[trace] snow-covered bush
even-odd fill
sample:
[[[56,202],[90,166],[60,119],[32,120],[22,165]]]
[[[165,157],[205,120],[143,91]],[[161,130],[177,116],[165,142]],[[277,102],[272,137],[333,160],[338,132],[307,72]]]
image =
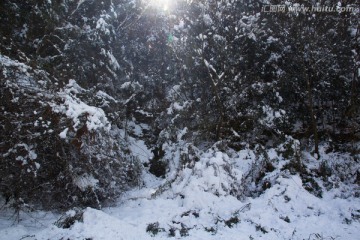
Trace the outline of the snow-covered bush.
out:
[[[102,109],[86,104],[76,95],[88,93],[72,80],[63,89],[51,90],[49,86],[54,86],[55,80],[49,78],[45,72],[35,70],[28,66],[0,55],[1,80],[0,84],[1,98],[1,109],[2,113],[0,121],[1,133],[0,154],[1,158],[0,167],[0,192],[8,204],[38,204],[45,208],[67,208],[73,206],[91,206],[100,208],[104,202],[113,199],[126,189],[138,183],[139,167],[137,158],[129,155],[119,130],[111,125]]]

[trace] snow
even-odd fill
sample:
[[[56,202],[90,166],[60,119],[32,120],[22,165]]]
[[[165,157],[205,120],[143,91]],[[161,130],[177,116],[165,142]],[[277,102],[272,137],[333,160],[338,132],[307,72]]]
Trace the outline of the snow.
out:
[[[80,190],[83,191],[84,191],[89,188],[91,189],[95,189],[96,188],[99,181],[92,176],[93,175],[83,174],[82,176],[78,176],[74,178],[74,184],[79,187]]]
[[[74,124],[72,128],[77,129],[80,123],[79,117],[83,115],[87,115],[87,122],[86,122],[88,130],[94,130],[101,127],[105,126],[109,129],[110,124],[107,120],[105,114],[102,109],[91,106],[88,105],[82,102],[78,102],[77,100],[70,96],[65,95],[64,98],[65,101],[63,110],[68,117],[72,119],[73,119]]]
[[[118,62],[111,52],[109,51],[107,51],[107,55],[109,59],[109,63],[112,67],[113,70],[119,70],[120,68],[120,66]]]
[[[141,162],[147,162],[153,157],[153,153],[148,149],[144,141],[142,140],[137,140],[133,138],[130,137],[129,139],[131,143],[130,148],[131,151],[134,156],[138,157]]]
[[[229,194],[229,188],[236,183],[240,184],[242,180],[251,170],[251,166],[259,161],[259,157],[254,150],[246,148],[237,152],[226,153],[215,149],[205,151],[192,169],[188,168],[179,169],[178,176],[168,189],[161,193],[155,194],[159,186],[164,186],[168,180],[164,179],[158,179],[152,175],[144,172],[144,187],[126,192],[118,201],[117,206],[104,208],[100,210],[89,208],[84,209],[82,220],[76,222],[69,228],[63,229],[53,225],[60,216],[50,212],[20,212],[21,222],[14,224],[9,210],[2,210],[0,217],[0,235],[2,239],[28,239],[32,240],[63,239],[86,239],[103,240],[122,239],[126,240],[137,239],[219,239],[292,239],[296,240],[309,239],[325,239],[354,240],[359,239],[360,220],[356,217],[360,215],[360,202],[357,197],[350,195],[344,197],[341,194],[346,186],[342,183],[328,191],[324,191],[321,199],[304,190],[302,177],[277,170],[271,175],[276,177],[272,187],[263,192],[260,196],[252,198],[248,197],[240,200]],[[349,160],[347,155],[325,154],[326,147],[322,147],[319,152],[323,159],[331,164],[338,164],[347,165]],[[90,186],[96,186],[97,181],[93,176],[84,175],[77,178],[77,185],[83,190]],[[281,157],[274,148],[267,151],[268,158],[274,163]],[[303,152],[307,166],[317,166],[320,162]],[[159,230],[157,234],[148,231],[150,223]],[[75,210],[69,210],[66,215],[75,217]],[[179,158],[176,154],[172,157]],[[357,168],[353,167],[350,172]]]
[[[178,25],[174,25],[174,30],[179,31],[183,29],[184,29],[185,24],[183,20],[180,20]]]
[[[145,111],[141,109],[137,109],[139,110],[134,111],[141,114],[147,117],[153,117],[153,114],[150,112]]]
[[[211,18],[209,14],[204,14],[203,17],[204,22],[206,26],[211,26],[213,24],[213,20]]]
[[[109,29],[108,28],[109,26],[104,19],[104,18],[101,17],[97,22],[96,27],[96,29],[98,29],[103,32],[107,35],[111,34],[110,33]]]
[[[37,158],[37,154],[32,150],[30,150],[28,154],[29,154],[29,158],[32,160],[38,159]]]
[[[283,98],[280,96],[279,92],[276,92],[276,97],[278,98],[278,102],[281,103],[283,102]]]
[[[121,85],[120,88],[123,89],[129,88],[132,84],[132,82],[128,81],[130,82],[126,82]]]
[[[280,59],[281,59],[282,56],[280,54],[272,53],[271,53],[269,58],[267,62],[274,62],[272,61],[276,62]]]
[[[183,136],[188,132],[188,128],[186,127],[184,128],[178,132],[177,136],[177,140],[180,141]]]
[[[262,107],[263,112],[265,115],[265,117],[259,120],[260,123],[265,125],[269,127],[273,127],[275,119],[278,119],[285,115],[286,112],[284,110],[280,109],[278,111],[273,109],[273,108],[267,105],[266,105]],[[279,95],[278,97],[279,101],[281,97]]]
[[[19,70],[25,73],[27,73],[27,71],[31,69],[30,67],[25,64],[21,63],[16,60],[13,60],[9,58],[6,56],[0,54],[0,64],[6,67],[15,67],[19,68]],[[5,77],[7,76],[5,72],[3,72]]]
[[[66,136],[69,129],[67,128],[66,128],[59,134],[60,138],[65,139],[66,139]]]
[[[357,28],[350,28],[350,35],[353,37],[355,37],[358,31]]]
[[[204,58],[204,63],[206,66],[206,67],[210,69],[216,74],[216,69],[205,59]]]
[[[227,39],[222,36],[217,34],[214,34],[213,39],[214,37],[214,40],[221,42],[221,41],[225,41]]]
[[[24,23],[23,28],[19,34],[20,37],[23,38],[27,38],[27,33],[29,29],[28,30],[28,26],[29,25],[25,24]]]
[[[73,121],[73,129],[76,130],[78,129],[81,122],[79,117],[86,116],[86,126],[89,131],[99,129],[103,129],[109,132],[111,125],[106,116],[104,111],[100,108],[90,106],[83,102],[78,98],[76,96],[77,93],[84,91],[73,79],[69,83],[64,90],[58,92],[59,97],[65,102],[61,104],[50,103],[52,107],[54,112],[64,114]],[[59,136],[62,138],[66,137],[66,129],[61,132]]]
[[[42,166],[38,163],[36,162],[34,163],[36,168],[37,169],[38,169]]]
[[[270,44],[278,41],[280,40],[271,36],[269,36],[267,40],[267,44],[268,43]]]
[[[85,208],[82,217],[69,228],[63,229],[54,224],[60,217],[58,213],[32,210],[23,205],[17,214],[6,208],[0,196],[0,239],[169,239],[356,239],[360,239],[360,217],[359,184],[354,182],[354,176],[360,176],[359,165],[349,153],[328,153],[328,146],[320,146],[319,155],[312,155],[310,149],[300,153],[301,159],[322,191],[321,197],[316,196],[305,189],[307,182],[302,175],[290,173],[290,169],[282,169],[293,159],[284,159],[281,153],[290,150],[297,151],[301,143],[285,136],[286,142],[276,149],[262,149],[263,153],[246,146],[236,151],[214,147],[200,150],[196,160],[191,159],[191,144],[184,141],[192,136],[193,125],[185,127],[181,124],[176,125],[186,114],[178,115],[192,106],[193,102],[181,99],[188,97],[181,84],[186,81],[180,73],[179,85],[175,85],[169,92],[167,113],[177,115],[172,119],[171,132],[166,128],[159,137],[152,128],[166,126],[169,117],[145,111],[139,108],[133,116],[151,117],[155,121],[147,121],[150,125],[137,123],[130,116],[118,141],[128,147],[126,153],[139,159],[143,166],[140,187],[124,192],[114,205],[99,209]],[[168,24],[162,14],[155,13],[154,19],[147,23],[143,13],[148,12],[146,6],[137,20],[128,7],[117,6],[122,17],[135,23],[127,26],[136,27],[127,31],[136,33],[143,26],[161,24],[147,31],[172,32],[171,25],[180,39],[173,35],[174,42],[167,51],[176,60],[177,54],[170,51],[193,46],[199,57],[193,60],[195,67],[185,72],[185,77],[202,62],[217,81],[225,76],[221,69],[226,67],[216,63],[216,58],[204,57],[218,50],[211,49],[213,40],[226,50],[232,41],[223,36],[231,36],[237,45],[244,43],[242,33],[255,41],[261,37],[265,45],[281,43],[281,39],[265,36],[272,30],[263,26],[259,15],[239,13],[236,17],[221,15],[223,1],[214,1],[208,6],[207,1],[198,1],[193,10],[202,14],[191,20],[191,12],[184,12],[184,17],[174,16]],[[83,126],[89,131],[102,130],[110,131],[111,125],[100,105],[91,106],[92,101],[80,95],[91,91],[81,88],[73,79],[60,91],[55,87],[38,94],[54,94],[56,99],[50,103],[53,111],[67,117],[67,121],[60,120],[61,130],[55,126],[47,132],[56,131],[55,137],[66,139]],[[128,64],[132,70],[124,73],[118,61],[120,55],[110,50],[100,49],[104,58],[97,61],[110,73],[118,84],[121,80],[115,73],[123,74],[126,81],[119,87],[123,90],[118,101],[103,91],[97,91],[96,96],[106,104],[112,102],[116,111],[140,93],[144,88],[135,78],[142,78],[140,82],[158,78],[156,71],[154,76],[145,76],[133,66],[130,60],[126,60],[126,49],[132,54],[131,59],[141,59],[136,42],[128,48],[126,31],[123,38],[120,31],[120,38],[126,46],[122,46],[121,65]],[[98,47],[108,40],[113,43],[117,35],[112,24],[119,22],[108,15],[99,15],[96,19],[83,17],[84,25],[82,30],[68,22],[60,29],[67,29],[63,35],[71,43],[64,43],[64,50],[68,49],[77,32],[88,33],[94,46]],[[5,158],[12,153],[15,164],[21,165],[19,171],[27,172],[46,171],[47,163],[40,154],[34,141],[33,145],[19,142],[0,156]],[[32,72],[40,71],[0,54],[0,64],[3,68],[3,76],[10,79],[6,83],[32,87]],[[260,105],[263,115],[255,120],[276,132],[275,124],[285,119],[287,113],[281,109],[286,102],[275,89],[273,105]],[[153,133],[151,144],[160,144],[165,153],[164,160],[169,162],[169,171],[164,178],[157,178],[147,172],[147,163],[155,156],[144,139]],[[92,190],[102,190],[97,175],[75,171],[78,175],[72,176],[73,182],[86,195]],[[34,126],[50,128],[51,123],[46,121],[48,114],[40,109],[34,112]],[[84,7],[86,0],[69,0],[59,6],[66,12],[68,2],[74,13]],[[275,170],[261,173],[266,176],[258,180],[256,169],[260,169],[266,161],[274,165]],[[23,23],[16,34],[25,41],[29,36],[29,26]],[[254,93],[267,94],[265,84],[254,82]],[[316,176],[322,165],[331,167],[331,176]],[[230,130],[234,136],[240,138],[244,135],[241,129],[235,125]],[[267,63],[276,62],[284,56],[271,52]],[[256,181],[269,180],[270,187],[264,190]],[[75,218],[78,208],[66,211],[67,216]],[[27,48],[36,49],[40,40],[36,39]],[[117,19],[117,14],[112,1],[107,1],[111,4],[110,10]],[[355,37],[358,29],[348,28],[351,37]],[[11,82],[11,75],[21,71],[23,76],[17,77]],[[198,34],[199,41],[192,41],[190,34]],[[165,10],[167,0],[156,3]],[[240,65],[246,60],[240,57],[233,65]],[[4,42],[9,42],[8,47],[18,46],[4,37]],[[107,79],[98,73],[101,78],[96,89]],[[195,88],[196,101],[206,103],[206,98],[198,99]],[[240,81],[246,78],[239,73],[235,79]],[[207,12],[214,9],[219,12],[210,16]],[[67,16],[68,20],[81,19],[77,16]],[[35,84],[45,85],[47,81],[38,80]],[[101,2],[100,10],[106,8],[108,4]],[[99,32],[106,34],[108,38],[102,40]],[[283,71],[275,66],[279,78]],[[157,41],[154,34],[147,41]],[[297,122],[294,131],[304,124]],[[229,89],[221,86],[225,96]],[[128,100],[120,98],[130,92]],[[229,11],[234,1],[228,1]],[[230,120],[224,119],[225,124],[232,124]],[[20,98],[13,98],[11,102],[17,102]],[[178,56],[188,56],[186,51]],[[252,112],[240,111],[251,116]],[[90,5],[96,5],[96,1],[90,1]],[[153,58],[145,59],[145,65]],[[153,226],[153,234],[149,230],[149,226]],[[92,34],[93,24],[97,30]],[[24,138],[19,132],[19,141]],[[31,61],[34,66],[38,65],[36,61]],[[240,32],[235,36],[230,32]],[[231,23],[225,27],[220,24]],[[197,11],[197,4],[202,8]],[[179,121],[172,121],[179,116]],[[187,70],[186,64],[181,68]],[[23,113],[19,118],[27,116]],[[137,3],[133,1],[134,9]]]
[[[191,105],[191,102],[189,101],[184,101],[182,104],[178,102],[174,102],[169,106],[171,107],[167,108],[167,114],[171,114],[175,112],[181,111],[185,109]]]
[[[137,81],[127,81],[129,82],[125,82],[119,87],[122,89],[129,89],[129,88],[133,90],[141,89],[144,87]]]
[[[111,100],[109,101],[117,102],[116,98],[115,100],[114,98],[103,91],[99,90],[96,94],[98,96],[104,99]]]

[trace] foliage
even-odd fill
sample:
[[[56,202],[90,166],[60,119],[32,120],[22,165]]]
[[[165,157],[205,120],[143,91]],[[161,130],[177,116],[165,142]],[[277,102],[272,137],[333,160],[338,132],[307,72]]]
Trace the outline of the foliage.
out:
[[[1,152],[2,158],[0,171],[1,181],[1,192],[8,203],[24,202],[30,204],[39,204],[45,208],[58,208],[65,209],[72,206],[91,206],[100,208],[104,202],[113,199],[129,187],[138,183],[140,169],[136,158],[126,154],[126,146],[114,139],[120,138],[120,132],[110,125],[105,114],[102,110],[84,103],[76,95],[82,90],[73,80],[62,90],[56,91],[47,87],[51,83],[45,72],[35,70],[28,66],[2,56],[2,67],[1,94],[2,98],[1,137],[5,141],[1,141]]]
[[[143,164],[156,176],[168,178],[162,188],[170,185],[182,171],[195,168],[201,152],[214,148],[220,151],[251,149],[257,155],[250,176],[243,177],[245,187],[235,183],[230,187],[237,197],[258,195],[272,184],[273,179],[263,178],[273,168],[265,149],[275,148],[283,158],[291,161],[282,169],[307,175],[302,163],[301,149],[310,152],[317,158],[321,159],[320,143],[329,144],[328,152],[342,151],[351,154],[351,159],[359,159],[360,123],[359,105],[360,34],[359,16],[356,11],[315,14],[303,11],[294,12],[289,9],[300,4],[311,7],[323,1],[299,2],[270,1],[265,4],[287,4],[287,12],[276,14],[264,12],[264,1],[197,1],[177,0],[172,10],[164,10],[140,0],[62,1],[5,0],[0,3],[0,52],[1,132],[0,153],[2,157],[0,172],[0,191],[7,201],[36,203],[48,208],[65,208],[80,205],[101,207],[103,203],[140,182],[140,162],[131,149],[131,138],[141,140],[154,154],[153,158],[144,160]],[[327,182],[333,174],[346,181],[339,171],[325,163],[313,171]],[[130,129],[130,123],[137,126],[147,126],[139,136]],[[220,171],[225,172],[233,179],[231,166],[227,163]],[[357,1],[347,1],[346,6],[357,6]],[[339,4],[328,0],[327,4]]]

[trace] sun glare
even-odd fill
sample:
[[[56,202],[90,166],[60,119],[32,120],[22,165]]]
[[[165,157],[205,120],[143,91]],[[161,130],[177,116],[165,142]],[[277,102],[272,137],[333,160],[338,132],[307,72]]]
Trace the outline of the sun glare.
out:
[[[173,9],[175,5],[175,0],[150,0],[150,4],[151,6],[156,8],[160,10],[167,11],[169,11]]]

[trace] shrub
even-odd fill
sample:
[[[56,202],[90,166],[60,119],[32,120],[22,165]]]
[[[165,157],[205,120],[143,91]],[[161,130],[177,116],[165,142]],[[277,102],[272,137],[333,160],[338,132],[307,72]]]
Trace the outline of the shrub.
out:
[[[126,142],[120,142],[120,131],[109,123],[105,114],[101,109],[87,104],[77,96],[81,91],[84,96],[86,92],[72,80],[64,89],[55,90],[50,88],[55,81],[25,65],[0,55],[1,61],[7,63],[0,66],[0,73],[4,75],[0,79],[1,106],[0,131],[0,155],[2,159],[0,163],[0,193],[5,199],[7,204],[12,205],[19,203],[29,204],[47,209],[66,209],[76,206],[89,206],[99,208],[108,201],[116,197],[128,188],[137,184],[140,173],[140,166],[137,158],[127,154]]]

